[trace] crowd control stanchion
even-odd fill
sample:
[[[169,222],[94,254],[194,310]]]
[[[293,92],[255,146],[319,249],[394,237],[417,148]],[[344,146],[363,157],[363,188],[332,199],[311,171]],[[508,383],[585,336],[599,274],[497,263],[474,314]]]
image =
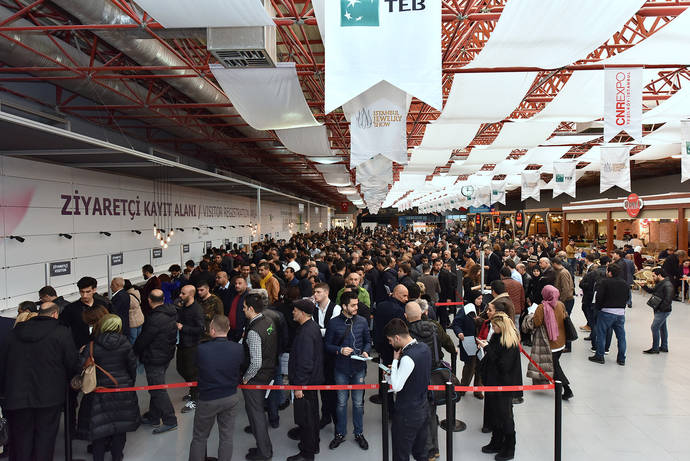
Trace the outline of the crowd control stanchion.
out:
[[[555,419],[554,426],[555,430],[554,439],[554,461],[561,461],[562,437],[562,403],[563,385],[561,381],[555,381]]]
[[[71,436],[70,413],[70,390],[69,385],[66,389],[65,403],[64,408],[64,439],[65,461],[72,461],[72,449]]]
[[[460,420],[455,419],[455,402],[453,402],[453,418],[452,420],[447,409],[447,418],[441,421],[440,425],[443,430],[447,430],[448,426],[448,420],[454,421],[453,432],[463,432],[466,428],[466,424]],[[453,353],[455,354],[451,354],[451,370],[454,376],[457,376],[457,354]],[[449,401],[447,401],[447,405],[451,405]]]
[[[454,391],[454,387],[452,382],[446,382],[445,385],[446,411],[446,421],[455,421],[455,410]],[[453,434],[455,431],[446,430],[446,452],[447,450],[446,459],[448,461],[453,461]]]
[[[388,382],[382,379],[380,382],[379,391],[379,395],[381,402],[381,406],[382,410],[381,414],[382,426],[381,425],[382,433],[382,453],[383,461],[387,461],[390,459],[389,452],[389,435],[388,420],[389,416],[388,414],[389,410],[388,405],[388,390],[389,386]]]

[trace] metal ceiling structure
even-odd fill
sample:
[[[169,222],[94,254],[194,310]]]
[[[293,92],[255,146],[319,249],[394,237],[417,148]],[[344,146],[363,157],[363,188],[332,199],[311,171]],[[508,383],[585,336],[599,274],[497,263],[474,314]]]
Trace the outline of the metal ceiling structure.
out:
[[[164,149],[206,162],[236,174],[331,205],[348,200],[325,182],[321,174],[308,158],[289,152],[280,143],[274,132],[258,132],[247,125],[233,108],[214,79],[208,65],[218,62],[207,50],[205,29],[165,29],[129,0],[0,0],[0,91],[42,106],[46,112],[74,117]],[[466,65],[479,53],[491,34],[507,0],[443,0],[443,92],[447,97],[455,73],[538,71],[537,79],[509,119],[529,118],[555,97],[575,70],[600,69],[599,61],[629,48],[658,30],[690,6],[690,1],[649,0],[618,32],[583,60],[559,69],[519,68],[466,69]],[[305,97],[317,120],[329,127],[331,146],[344,164],[349,165],[349,129],[342,111],[324,114],[324,48],[315,19],[311,0],[269,0],[276,14],[278,60],[295,62]],[[678,64],[659,67],[659,77],[644,89],[643,100],[647,110],[676,92],[690,77],[687,66]],[[426,125],[441,113],[414,98],[407,119],[408,148],[420,145]],[[470,146],[491,144],[503,126],[503,122],[483,125]],[[434,174],[447,172],[454,159],[466,158],[468,149],[455,152],[448,164],[437,168]],[[579,157],[596,142],[572,146],[568,156]],[[677,162],[670,161],[644,165],[667,170],[677,170]],[[561,123],[557,132],[576,133],[575,123]],[[60,49],[62,56],[49,55],[46,47]],[[396,179],[402,166],[393,165]],[[53,95],[45,98],[46,84]],[[588,173],[581,181],[592,181],[587,177],[598,173]],[[515,150],[513,156],[520,156],[523,152]],[[656,127],[645,126],[646,133]]]

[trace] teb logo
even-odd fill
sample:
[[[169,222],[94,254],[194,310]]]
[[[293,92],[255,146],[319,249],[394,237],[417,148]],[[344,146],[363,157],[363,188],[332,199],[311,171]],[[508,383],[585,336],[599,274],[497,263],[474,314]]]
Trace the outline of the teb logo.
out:
[[[347,27],[356,26],[360,26],[379,27],[379,0],[340,0],[341,4],[341,26]]]

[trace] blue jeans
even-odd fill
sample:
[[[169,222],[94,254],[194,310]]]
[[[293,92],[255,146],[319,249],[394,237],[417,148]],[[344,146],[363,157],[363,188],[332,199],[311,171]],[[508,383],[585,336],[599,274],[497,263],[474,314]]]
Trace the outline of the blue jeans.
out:
[[[130,329],[128,337],[132,345],[135,342],[137,338],[140,334],[142,330],[142,325],[138,327],[130,328]]]
[[[352,394],[353,409],[352,410],[353,418],[354,434],[363,434],[364,395],[364,390],[337,390],[336,424],[335,433],[345,435],[347,430],[347,403],[350,393]],[[351,374],[346,374],[335,370],[334,375],[336,385],[359,384],[364,384],[364,379],[366,375],[366,370],[362,370]]]
[[[597,329],[596,346],[596,355],[600,357],[604,357],[606,333],[608,329],[612,329],[616,336],[618,344],[618,349],[617,360],[621,362],[625,362],[626,344],[625,331],[624,327],[625,323],[625,315],[617,315],[606,312],[600,311],[598,313],[596,328]]]
[[[275,423],[279,421],[279,407],[287,398],[285,392],[280,390],[271,390],[268,399],[268,415],[269,421]],[[280,360],[279,360],[275,370],[274,385],[283,385],[283,372]]]
[[[597,330],[596,326],[598,317],[600,311],[592,306],[592,318],[591,333],[590,333],[592,348],[596,350],[597,342]],[[609,351],[611,342],[612,342],[613,331],[610,327],[606,332],[605,351]]]
[[[652,349],[656,350],[663,349],[668,350],[668,340],[667,319],[671,312],[654,312],[654,319],[651,326],[652,336]]]

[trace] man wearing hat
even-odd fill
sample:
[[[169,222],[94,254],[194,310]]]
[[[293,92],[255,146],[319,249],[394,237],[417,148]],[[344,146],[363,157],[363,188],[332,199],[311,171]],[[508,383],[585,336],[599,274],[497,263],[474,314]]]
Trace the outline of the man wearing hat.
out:
[[[313,319],[314,305],[309,299],[301,299],[294,302],[293,306],[293,320],[299,325],[291,348],[288,366],[288,375],[290,384],[296,386],[311,386],[324,384],[323,341],[320,329]],[[288,435],[299,440],[299,453],[286,459],[290,461],[311,461],[319,450],[319,416],[318,393],[314,390],[296,390],[294,394],[294,418],[299,428],[290,430]]]

